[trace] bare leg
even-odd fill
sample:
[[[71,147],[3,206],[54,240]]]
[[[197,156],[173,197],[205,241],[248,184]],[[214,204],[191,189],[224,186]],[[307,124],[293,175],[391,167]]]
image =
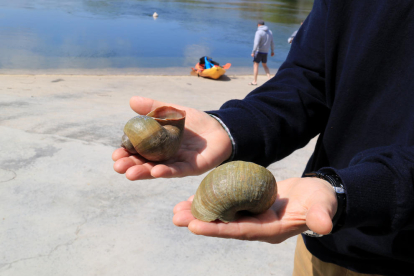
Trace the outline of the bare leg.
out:
[[[266,63],[262,63],[262,65],[266,73],[268,78],[270,79],[270,72],[268,67]]]
[[[256,84],[257,84],[258,71],[259,67],[259,63],[255,62],[254,63],[254,67],[253,65],[254,69],[254,81],[251,83]]]

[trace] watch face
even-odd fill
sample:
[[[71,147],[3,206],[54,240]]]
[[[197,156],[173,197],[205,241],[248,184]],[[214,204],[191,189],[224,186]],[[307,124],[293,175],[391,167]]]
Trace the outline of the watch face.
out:
[[[333,187],[336,193],[339,194],[345,194],[345,192],[344,188],[340,187]]]
[[[313,230],[306,230],[308,231],[304,231],[303,234],[310,237],[316,237],[318,238],[323,236],[325,235],[322,235],[312,231]]]

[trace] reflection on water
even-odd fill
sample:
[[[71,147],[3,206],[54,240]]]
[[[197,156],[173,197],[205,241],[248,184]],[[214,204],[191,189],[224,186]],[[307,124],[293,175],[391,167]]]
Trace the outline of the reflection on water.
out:
[[[269,65],[274,68],[279,66],[286,56],[290,47],[286,40],[306,17],[312,8],[313,0],[250,1],[246,0],[209,1],[161,0],[155,1],[135,0],[0,0],[0,72],[15,70],[50,70],[69,69],[100,69],[104,68],[115,69],[138,68],[189,67],[194,66],[200,56],[208,55],[223,64],[229,62],[236,67],[250,67],[252,63],[250,56],[257,20],[262,18],[273,32],[275,43],[275,57],[269,59]],[[154,11],[160,15],[156,20],[152,16]]]

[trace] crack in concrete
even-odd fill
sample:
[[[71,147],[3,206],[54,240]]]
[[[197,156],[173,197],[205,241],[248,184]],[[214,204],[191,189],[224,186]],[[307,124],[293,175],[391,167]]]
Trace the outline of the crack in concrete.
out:
[[[84,216],[85,221],[78,226],[77,227],[74,233],[76,237],[73,239],[67,242],[56,246],[47,254],[41,255],[40,253],[38,256],[25,258],[13,261],[14,262],[6,263],[0,263],[0,272],[4,272],[12,268],[14,264],[25,261],[33,259],[43,258],[44,257],[48,257],[48,258],[56,251],[61,247],[66,246],[70,246],[76,242],[79,238],[79,233],[81,229],[81,227],[85,225],[87,222],[87,220]]]
[[[16,178],[17,176],[16,172],[15,172],[12,170],[4,169],[0,168],[0,183],[2,183],[10,181]]]

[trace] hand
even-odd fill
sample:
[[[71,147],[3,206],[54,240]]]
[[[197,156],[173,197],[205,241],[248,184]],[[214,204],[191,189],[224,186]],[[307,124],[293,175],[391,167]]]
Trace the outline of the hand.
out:
[[[336,212],[337,208],[337,201],[335,193],[330,184],[324,180],[317,178],[292,178],[278,182],[278,195],[276,200],[272,207],[262,214],[242,217],[235,221],[228,224],[216,221],[210,223],[201,221],[194,218],[191,213],[192,196],[186,201],[180,203],[175,206],[173,221],[175,225],[182,227],[186,227],[195,234],[223,238],[228,238],[244,240],[253,240],[262,241],[270,243],[279,243],[291,237],[299,234],[309,229],[320,234],[327,234],[331,232],[333,226],[332,219]]]
[[[217,121],[209,115],[204,112],[194,109],[172,104],[165,103],[142,97],[133,97],[130,101],[130,105],[133,110],[139,114],[143,115],[158,107],[166,105],[172,106],[186,111],[186,117],[184,134],[182,144],[177,154],[169,160],[162,162],[151,162],[138,155],[131,155],[123,148],[119,148],[113,152],[112,157],[114,161],[114,170],[119,173],[124,174],[130,180],[135,180],[155,178],[167,178],[201,174],[217,166],[230,157],[232,149],[231,141],[227,133]]]
[[[272,58],[274,56],[274,52],[272,52],[271,55]]]
[[[252,53],[251,56],[254,57],[254,53]]]

